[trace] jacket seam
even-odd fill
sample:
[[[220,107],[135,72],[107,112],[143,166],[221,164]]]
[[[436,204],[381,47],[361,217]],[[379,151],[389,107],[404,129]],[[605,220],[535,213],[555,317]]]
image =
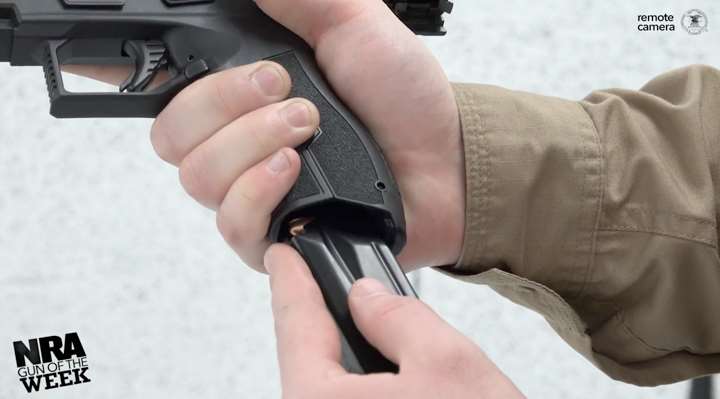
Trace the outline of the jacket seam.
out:
[[[710,147],[711,142],[708,138],[707,130],[704,117],[703,118],[705,105],[704,97],[701,93],[701,97],[698,109],[698,119],[703,140],[708,145],[703,147],[710,171],[710,177],[713,185],[719,184],[715,180],[716,176],[718,176],[719,171],[712,169],[717,169],[718,167],[713,168],[713,161],[709,155],[706,147]],[[716,218],[720,215],[718,212],[718,200],[716,197],[715,201],[716,205]],[[718,229],[717,222],[715,224],[716,230],[716,234],[720,235],[720,229]],[[711,153],[716,153],[715,149],[711,148]],[[717,241],[716,243],[716,249],[717,247]]]
[[[481,111],[474,94],[471,90],[463,85],[458,85],[456,89],[457,94],[456,98],[460,114],[464,146],[466,174],[466,208],[465,213],[466,221],[464,242],[461,257],[456,266],[456,270],[462,270],[464,266],[475,262],[479,251],[488,249],[484,247],[487,233],[486,228],[488,216],[489,174],[489,151],[484,123],[480,117]],[[473,156],[468,156],[468,153],[473,153]]]
[[[713,248],[717,248],[717,244],[711,240],[700,237],[702,236],[688,234],[672,233],[657,229],[640,228],[636,226],[617,225],[601,226],[597,231],[622,232],[630,232],[654,234],[675,238],[707,245]]]
[[[666,210],[652,209],[654,210],[650,211],[643,207],[630,208],[628,207],[631,211],[646,212],[650,212],[656,215],[669,215],[675,218],[679,219],[693,222],[699,224],[707,225],[715,227],[716,223],[714,220],[707,218],[683,214]]]
[[[595,253],[597,245],[597,237],[600,224],[605,193],[606,172],[605,163],[605,155],[600,136],[599,130],[595,121],[587,110],[580,102],[575,102],[589,121],[592,126],[594,142],[598,148],[599,158],[598,156],[599,166],[598,176],[599,178],[599,195],[597,200],[597,204],[595,212],[595,221],[591,232],[590,253],[590,258],[586,267],[582,284],[576,295],[574,295],[574,299],[578,299],[582,297],[588,285],[594,270],[595,257]]]

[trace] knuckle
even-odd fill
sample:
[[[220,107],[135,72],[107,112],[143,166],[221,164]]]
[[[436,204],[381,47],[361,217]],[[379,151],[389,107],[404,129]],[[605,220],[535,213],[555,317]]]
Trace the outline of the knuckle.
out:
[[[216,223],[218,230],[228,244],[232,247],[236,249],[241,246],[244,240],[243,240],[246,234],[243,230],[242,224],[236,221],[232,212],[228,211],[225,207],[221,207],[217,214]]]
[[[256,210],[263,209],[260,205],[263,205],[265,200],[266,187],[256,179],[248,179],[248,180],[236,182],[231,189],[234,191],[234,198],[243,208]]]
[[[267,108],[259,110],[259,119],[257,124],[252,123],[252,127],[245,132],[250,147],[258,154],[266,154],[273,153],[283,147],[289,139],[290,135],[290,129],[281,119],[277,112],[273,112],[272,109]]]
[[[370,302],[370,321],[373,323],[383,324],[392,319],[409,311],[413,307],[417,305],[415,301],[410,298],[406,297],[391,295],[375,296]]]
[[[205,171],[205,154],[201,146],[194,151],[182,160],[179,171],[179,176],[181,184],[185,190],[190,196],[199,201],[204,202],[209,200],[211,196],[208,186],[208,175]]]
[[[324,10],[324,15],[320,23],[314,24],[308,33],[312,43],[317,45],[323,38],[326,34],[332,31],[336,28],[345,24],[357,18],[365,13],[368,7],[364,2],[350,1],[335,1],[327,3],[328,5]]]
[[[435,362],[435,366],[438,372],[448,376],[462,376],[466,374],[468,370],[473,370],[477,368],[475,364],[476,353],[476,349],[471,346],[464,343],[453,343],[447,345],[443,350],[443,352],[439,359]]]
[[[251,142],[253,147],[258,151],[258,154],[279,148],[278,145],[288,129],[281,122],[280,118],[277,113],[267,109],[259,110],[263,115],[261,117],[261,124],[252,129],[248,130],[249,141]]]
[[[171,132],[166,120],[166,116],[160,114],[153,123],[151,130],[151,142],[154,150],[160,158],[169,163],[176,164],[178,161],[178,157],[177,152],[173,144]]]
[[[312,290],[312,286],[301,281],[296,285],[303,286],[304,284],[304,289],[300,290],[301,294],[291,303],[273,303],[272,305],[275,317],[275,321],[277,325],[294,325],[301,321],[308,314],[314,312],[321,304],[315,298],[316,293]]]
[[[275,331],[281,331],[286,330],[286,327],[294,325],[293,314],[296,310],[296,305],[290,304],[281,304],[273,303],[272,306],[274,321],[274,325]]]
[[[176,133],[184,130],[180,123],[185,118],[179,118],[180,114],[196,108],[197,101],[204,98],[202,87],[208,78],[204,78],[191,84],[175,96],[170,103],[158,116],[153,123],[151,134],[151,140],[156,153],[164,160],[177,166],[187,153],[187,150],[177,142]]]
[[[234,98],[239,98],[243,97],[237,94],[237,88],[247,84],[247,77],[243,76],[239,78],[237,72],[226,77],[219,77],[211,79],[211,83],[214,95],[212,97],[217,107],[221,112],[230,117],[235,116],[238,101],[233,101]],[[233,80],[233,82],[229,82],[228,80]],[[232,94],[231,91],[235,91]]]

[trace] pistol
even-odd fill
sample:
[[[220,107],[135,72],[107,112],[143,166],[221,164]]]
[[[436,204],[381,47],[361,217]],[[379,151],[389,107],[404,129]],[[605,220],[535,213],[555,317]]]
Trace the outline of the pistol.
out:
[[[318,107],[321,117],[320,126],[314,137],[298,148],[302,161],[302,168],[298,181],[273,214],[269,235],[273,242],[288,242],[296,248],[307,261],[341,333],[344,366],[355,373],[394,372],[398,368],[368,343],[354,326],[346,299],[353,282],[364,277],[375,277],[399,295],[416,295],[395,258],[406,243],[405,223],[400,192],[381,151],[366,128],[334,93],[316,64],[312,49],[300,38],[268,17],[250,0],[0,0],[0,62],[9,62],[14,66],[43,66],[50,101],[50,113],[57,118],[134,117],[154,118],[184,87],[208,74],[261,60],[270,60],[283,65],[290,74],[293,84],[291,96],[307,98]],[[62,65],[125,65],[132,71],[116,93],[77,93],[66,90],[61,71]],[[384,1],[417,35],[445,35],[443,15],[452,11],[453,3],[446,0],[424,1]],[[162,74],[167,79],[154,85]]]

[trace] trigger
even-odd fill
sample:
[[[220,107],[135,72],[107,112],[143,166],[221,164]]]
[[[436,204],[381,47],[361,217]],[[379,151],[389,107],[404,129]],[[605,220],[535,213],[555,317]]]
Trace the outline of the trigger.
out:
[[[136,92],[143,91],[150,83],[162,67],[167,64],[167,51],[165,45],[160,41],[128,40],[123,44],[123,50],[133,61],[135,65],[135,69],[124,83],[120,87],[120,92]]]

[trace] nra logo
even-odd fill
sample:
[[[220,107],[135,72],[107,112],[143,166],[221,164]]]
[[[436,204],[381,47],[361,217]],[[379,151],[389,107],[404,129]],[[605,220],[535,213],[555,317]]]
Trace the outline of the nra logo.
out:
[[[85,375],[88,369],[88,363],[85,351],[77,333],[67,333],[64,337],[52,336],[30,339],[26,345],[23,341],[15,341],[13,344],[19,380],[28,393],[35,391],[53,389],[61,387],[85,383],[92,381]]]

